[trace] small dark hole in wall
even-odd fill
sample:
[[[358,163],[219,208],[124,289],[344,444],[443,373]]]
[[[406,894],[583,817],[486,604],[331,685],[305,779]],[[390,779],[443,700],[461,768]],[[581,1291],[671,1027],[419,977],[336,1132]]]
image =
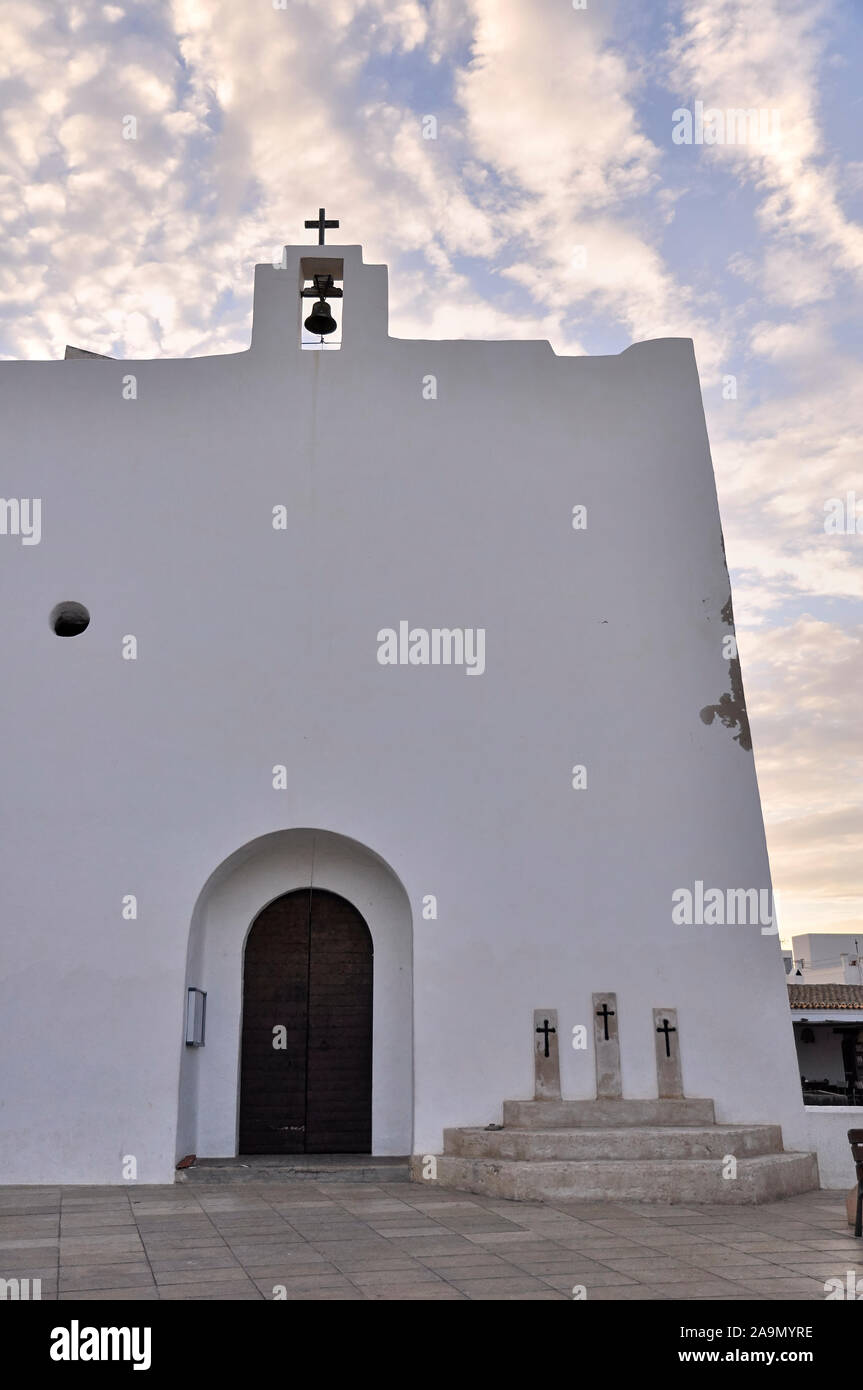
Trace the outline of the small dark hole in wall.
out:
[[[82,604],[71,601],[65,601],[55,606],[51,613],[50,621],[52,629],[57,636],[68,637],[79,635],[86,629],[90,622],[90,615],[87,609]]]

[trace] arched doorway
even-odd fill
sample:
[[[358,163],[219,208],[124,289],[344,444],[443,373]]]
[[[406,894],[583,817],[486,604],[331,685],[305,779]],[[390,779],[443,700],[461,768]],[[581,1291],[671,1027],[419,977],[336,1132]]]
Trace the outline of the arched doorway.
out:
[[[248,935],[244,954],[239,1137],[240,1154],[371,1153],[372,1101],[373,947],[368,925],[354,905],[332,891],[309,887],[285,893],[268,904],[257,916]]]
[[[177,1159],[193,1152],[202,1157],[234,1157],[239,1153],[244,954],[247,939],[264,906],[292,892],[326,891],[346,901],[360,913],[373,941],[372,1154],[384,1156],[410,1154],[413,1144],[412,969],[412,914],[408,896],[398,876],[385,860],[362,843],[327,829],[300,827],[271,832],[244,843],[215,868],[198,895],[190,924],[186,985],[206,992],[206,1044],[196,1047],[182,1043],[176,1146]],[[178,1004],[178,1031],[185,1040],[186,994]]]

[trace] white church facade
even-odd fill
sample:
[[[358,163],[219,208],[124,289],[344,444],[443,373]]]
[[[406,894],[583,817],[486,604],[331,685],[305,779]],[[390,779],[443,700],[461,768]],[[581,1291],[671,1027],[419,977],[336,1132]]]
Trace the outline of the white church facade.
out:
[[[693,346],[687,339],[646,341],[610,357],[558,357],[547,342],[409,341],[388,337],[386,267],[364,264],[360,246],[296,246],[256,270],[251,349],[197,360],[0,362],[5,449],[4,764],[1,1183],[170,1183],[184,1155],[355,1153],[414,1156],[414,1175],[445,1150],[444,1131],[500,1125],[503,1101],[547,1105],[551,1127],[568,1119],[556,1106],[599,1100],[568,1128],[614,1126],[617,1101],[641,1122],[781,1127],[786,1150],[808,1145],[771,899],[769,867],[734,634],[718,507]],[[332,276],[341,344],[309,351],[301,330],[315,276]],[[448,1180],[484,1190],[467,1144]],[[798,1156],[781,1191],[815,1184],[813,1160]]]

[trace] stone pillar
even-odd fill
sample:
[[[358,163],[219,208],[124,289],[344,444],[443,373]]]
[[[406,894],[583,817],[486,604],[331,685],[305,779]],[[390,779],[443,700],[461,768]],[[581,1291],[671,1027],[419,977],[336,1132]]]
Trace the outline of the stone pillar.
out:
[[[596,1083],[596,1098],[621,1098],[622,1092],[618,1024],[617,996],[613,993],[596,993],[592,995],[593,1004]]]
[[[654,1009],[653,1014],[658,1086],[658,1094],[661,1099],[679,1099],[684,1097],[681,1066],[677,1014],[675,1009]]]
[[[558,1020],[557,1011],[553,1009],[534,1010],[535,1100],[561,1099],[558,1035]]]

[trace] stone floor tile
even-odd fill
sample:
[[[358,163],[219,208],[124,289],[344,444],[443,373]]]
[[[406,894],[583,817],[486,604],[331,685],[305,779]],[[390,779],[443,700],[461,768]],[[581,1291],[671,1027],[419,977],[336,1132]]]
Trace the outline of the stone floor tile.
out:
[[[771,1293],[793,1292],[798,1291],[804,1293],[808,1291],[819,1292],[821,1297],[826,1297],[826,1292],[823,1287],[823,1280],[812,1279],[801,1275],[788,1275],[787,1277],[767,1280],[748,1276],[735,1281],[745,1289],[750,1289],[755,1291]]]
[[[466,1251],[475,1251],[479,1248],[475,1244],[460,1236],[447,1235],[430,1237],[404,1237],[394,1238],[390,1243],[392,1248],[400,1253],[406,1253],[419,1257],[426,1255],[458,1253]]]
[[[126,1191],[118,1193],[113,1189],[98,1190],[78,1196],[79,1189],[72,1189],[63,1193],[58,1204],[63,1211],[76,1210],[117,1210],[128,1209],[130,1205],[130,1193]]]
[[[291,1273],[273,1282],[284,1285],[288,1291],[293,1290],[307,1291],[317,1289],[341,1287],[353,1283],[353,1277],[349,1278],[341,1271],[335,1270],[331,1272],[316,1272],[312,1274],[300,1275],[295,1273]]]
[[[142,1269],[124,1266],[109,1266],[96,1269],[83,1267],[61,1272],[59,1278],[59,1290],[64,1293],[87,1289],[154,1287],[153,1274],[146,1267]]]
[[[419,1257],[422,1264],[427,1267],[436,1270],[443,1269],[468,1270],[481,1266],[486,1268],[507,1269],[513,1268],[512,1262],[500,1259],[496,1256],[487,1254],[480,1249],[474,1253],[439,1254]]]
[[[414,1200],[409,1204],[419,1209],[461,1209],[462,1211],[473,1210],[476,1205],[475,1199],[458,1199],[446,1196],[436,1196],[429,1194]]]
[[[276,1252],[254,1252],[237,1256],[238,1261],[242,1267],[252,1270],[278,1268],[286,1272],[308,1270],[323,1272],[337,1267],[336,1261],[330,1261],[307,1247],[280,1254]]]
[[[310,1293],[290,1293],[286,1296],[280,1293],[277,1299],[270,1292],[262,1296],[273,1302],[365,1302],[365,1294],[363,1290],[350,1288],[351,1289],[319,1289]]]
[[[531,1291],[525,1293],[495,1294],[471,1294],[471,1301],[572,1301],[565,1295],[550,1289],[542,1292]]]
[[[124,1211],[79,1211],[71,1212],[63,1211],[59,1221],[59,1228],[62,1234],[97,1234],[114,1230],[134,1229],[136,1225],[134,1214],[128,1208]]]
[[[218,1251],[196,1251],[185,1254],[157,1255],[150,1252],[150,1262],[154,1271],[168,1273],[172,1271],[193,1270],[203,1271],[207,1269],[240,1268],[240,1262],[226,1249]]]
[[[0,1194],[0,1215],[7,1217],[33,1215],[57,1214],[60,1209],[60,1202],[59,1198],[33,1196],[19,1197],[6,1195],[9,1189],[1,1189]]]
[[[177,1254],[222,1250],[229,1248],[224,1240],[215,1233],[207,1237],[175,1238],[164,1234],[156,1236],[144,1236],[143,1245],[148,1254],[154,1256],[162,1255],[169,1256]]]
[[[850,1235],[847,1239],[806,1240],[803,1244],[803,1248],[812,1252],[826,1255],[859,1254],[862,1242]]]
[[[695,1248],[687,1250],[685,1257],[690,1264],[704,1268],[717,1268],[721,1267],[750,1268],[756,1269],[764,1266],[767,1262],[762,1258],[739,1251],[731,1251],[722,1248],[718,1249]]]
[[[824,1300],[826,1295],[824,1291],[818,1292],[804,1292],[799,1290],[795,1292],[779,1292],[769,1294],[769,1301],[815,1301]]]
[[[760,1262],[755,1266],[716,1268],[709,1271],[718,1276],[729,1278],[741,1283],[746,1280],[764,1281],[792,1277],[798,1277],[811,1272],[803,1270],[798,1271],[791,1266],[784,1263],[776,1263]]]
[[[842,1259],[827,1263],[811,1262],[797,1263],[792,1257],[785,1268],[785,1272],[791,1274],[824,1280],[828,1278],[839,1277],[845,1279],[849,1271],[853,1273],[858,1283],[863,1283],[863,1264],[851,1261],[847,1262]]]
[[[59,1247],[59,1236],[18,1236],[0,1239],[0,1263],[7,1265],[14,1263],[18,1255],[24,1255],[28,1252],[37,1252],[56,1251]]]
[[[721,1299],[746,1292],[739,1285],[730,1281],[706,1280],[702,1282],[690,1282],[683,1286],[676,1283],[659,1283],[648,1286],[662,1293],[666,1298],[685,1301],[714,1298]]]
[[[360,1288],[391,1287],[396,1284],[402,1284],[408,1287],[413,1285],[441,1283],[445,1282],[438,1274],[430,1270],[419,1267],[401,1274],[389,1270],[379,1271],[355,1271],[351,1273],[350,1280]]]
[[[9,1279],[40,1279],[44,1282],[57,1279],[58,1271],[57,1260],[47,1264],[44,1260],[29,1262],[16,1262],[13,1268],[5,1263],[0,1270],[0,1276]]]
[[[472,1278],[460,1275],[451,1278],[449,1282],[456,1288],[470,1295],[520,1293],[534,1291],[541,1291],[549,1286],[518,1271],[498,1277]]]
[[[162,1234],[181,1235],[191,1237],[207,1234],[211,1235],[218,1232],[208,1218],[202,1216],[196,1218],[186,1217],[181,1217],[175,1222],[165,1218],[139,1218],[136,1224],[138,1230],[142,1236],[150,1236]]]
[[[64,1293],[60,1292],[59,1301],[158,1301],[159,1295],[155,1285],[151,1288],[128,1287],[79,1290]]]
[[[213,1218],[212,1230],[226,1240],[236,1240],[246,1238],[269,1240],[302,1240],[301,1236],[286,1222],[275,1216],[264,1218],[258,1218],[253,1222],[236,1222]]]
[[[260,1300],[263,1296],[251,1281],[226,1284],[188,1284],[163,1286],[159,1290],[158,1296],[160,1300],[167,1301],[192,1300],[224,1301]]]
[[[313,1260],[317,1254],[322,1260],[330,1257],[304,1243],[259,1243],[243,1242],[220,1247],[242,1262],[252,1260],[273,1262],[294,1258],[305,1258]]]
[[[667,1293],[660,1288],[644,1285],[628,1285],[624,1286],[598,1286],[587,1291],[587,1302],[594,1301],[656,1301],[668,1299],[676,1299],[680,1297],[679,1289],[672,1285]]]
[[[59,1213],[51,1213],[42,1214],[0,1215],[0,1239],[4,1240],[21,1236],[36,1236],[52,1234],[56,1234],[59,1228]]]
[[[572,1294],[572,1290],[575,1286],[582,1285],[587,1289],[640,1286],[641,1282],[632,1276],[610,1271],[584,1271],[576,1269],[566,1274],[557,1271],[549,1275],[536,1275],[542,1282],[556,1289]]]
[[[400,1271],[408,1271],[433,1267],[425,1262],[420,1262],[407,1257],[396,1255],[392,1256],[370,1257],[361,1258],[349,1257],[331,1261],[333,1265],[350,1277],[354,1271],[387,1271],[397,1277]]]
[[[569,1249],[583,1252],[587,1257],[599,1259],[603,1258],[603,1254],[624,1256],[629,1255],[643,1256],[646,1248],[643,1244],[627,1241],[597,1240],[586,1240],[580,1237],[576,1238],[564,1237],[553,1243],[560,1249]]]
[[[491,1232],[471,1233],[465,1231],[466,1238],[477,1244],[492,1246],[500,1246],[515,1245],[522,1246],[535,1244],[535,1235],[532,1231]]]
[[[431,1223],[421,1225],[412,1225],[404,1224],[392,1227],[383,1227],[373,1224],[369,1229],[387,1238],[438,1235],[450,1234]]]
[[[125,1263],[139,1259],[144,1253],[144,1247],[139,1237],[130,1238],[124,1243],[111,1243],[88,1237],[80,1240],[72,1238],[60,1242],[60,1266],[76,1264],[111,1263]]]
[[[252,1282],[262,1297],[269,1301],[289,1301],[323,1299],[350,1299],[364,1301],[365,1294],[348,1280],[339,1285],[325,1288],[311,1289],[292,1287],[281,1280],[264,1277],[256,1277]]]
[[[378,1301],[465,1301],[466,1295],[449,1284],[425,1284],[414,1286],[397,1285],[381,1288],[368,1288],[363,1291],[366,1297]]]
[[[154,1200],[137,1200],[133,1197],[130,1202],[130,1209],[137,1219],[141,1221],[168,1216],[172,1221],[177,1217],[186,1217],[193,1216],[199,1219],[204,1215],[197,1201],[179,1201],[169,1202]]]
[[[238,1265],[213,1268],[160,1269],[154,1269],[155,1282],[159,1287],[193,1283],[222,1283],[247,1275],[247,1271]]]
[[[262,1280],[268,1283],[277,1283],[284,1284],[293,1279],[308,1279],[323,1275],[340,1275],[350,1281],[351,1274],[332,1265],[297,1265],[287,1266],[277,1263],[270,1265],[260,1265],[254,1264],[242,1267],[244,1272],[254,1280]]]
[[[570,1259],[565,1261],[551,1260],[541,1260],[518,1262],[518,1268],[538,1278],[553,1276],[570,1278],[570,1282],[584,1282],[587,1275],[601,1275],[611,1278],[620,1272],[609,1270],[598,1263]],[[628,1275],[620,1274],[620,1282],[628,1282]]]
[[[403,1216],[410,1215],[413,1209],[405,1204],[384,1199],[378,1199],[370,1201],[346,1201],[341,1204],[344,1210],[354,1215],[368,1219],[391,1215],[396,1216]]]
[[[641,1278],[655,1277],[658,1282],[675,1282],[681,1278],[705,1277],[707,1272],[693,1267],[682,1261],[659,1257],[654,1260],[643,1258],[621,1257],[611,1257],[605,1260],[598,1262],[612,1270],[625,1273],[630,1272],[636,1277]]]
[[[368,1227],[359,1224],[354,1226],[341,1226],[329,1228],[294,1228],[297,1234],[314,1244],[337,1243],[373,1239],[378,1235]]]

